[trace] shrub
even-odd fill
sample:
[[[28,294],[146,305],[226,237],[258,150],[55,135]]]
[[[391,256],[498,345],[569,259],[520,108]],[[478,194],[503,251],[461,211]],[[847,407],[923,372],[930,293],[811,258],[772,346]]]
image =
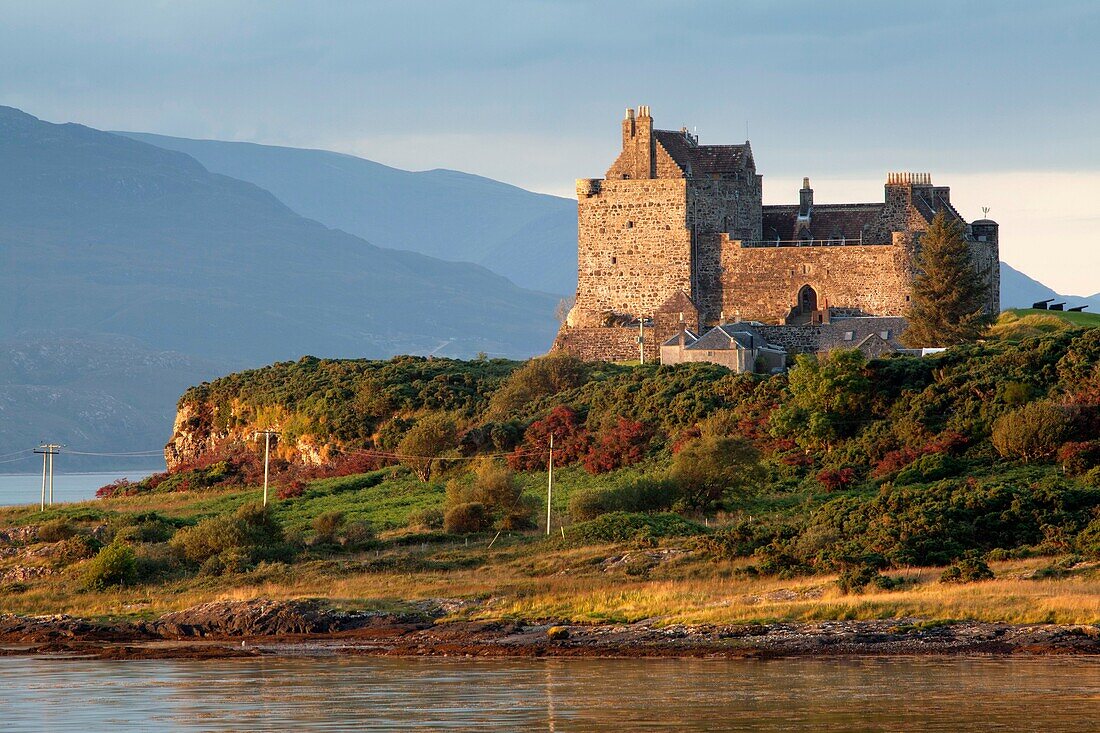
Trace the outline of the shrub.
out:
[[[593,474],[608,472],[624,466],[629,466],[641,461],[644,457],[653,432],[643,423],[619,417],[614,427],[597,435],[583,461],[586,470]]]
[[[905,485],[935,481],[958,474],[963,464],[957,459],[945,454],[938,453],[925,455],[908,465],[898,473],[894,481],[895,485]]]
[[[672,481],[641,477],[620,486],[583,489],[574,493],[569,500],[569,515],[575,521],[586,521],[611,512],[643,512],[666,511],[674,506],[679,496],[676,486]]]
[[[652,514],[613,512],[589,521],[577,524],[567,530],[567,537],[571,540],[585,543],[604,542],[623,542],[640,539],[647,541],[663,537],[695,536],[706,532],[702,526],[679,515],[670,513]]]
[[[554,438],[554,461],[556,466],[569,465],[579,460],[588,452],[590,439],[575,410],[567,406],[557,406],[544,418],[534,422],[525,430],[524,441],[508,458],[508,463],[514,470],[545,470],[548,464],[550,436]]]
[[[843,490],[851,486],[855,480],[855,471],[850,467],[843,468],[834,470],[830,469],[824,469],[817,474],[817,480],[827,492],[833,492]]]
[[[486,531],[491,525],[491,516],[484,504],[477,502],[467,502],[469,503],[458,504],[448,509],[444,518],[444,531],[453,534],[468,534]]]
[[[346,523],[346,519],[344,513],[340,511],[331,511],[320,514],[312,520],[312,527],[314,531],[314,542],[318,544],[332,544],[336,542],[338,533]]]
[[[370,523],[362,520],[357,520],[345,523],[339,533],[338,540],[341,546],[349,550],[360,549],[373,545],[375,540],[375,533]]]
[[[959,583],[972,582],[993,579],[994,574],[987,564],[979,558],[974,556],[970,556],[961,559],[949,566],[941,575],[940,583]]]
[[[405,435],[398,447],[398,452],[402,455],[401,462],[413,471],[422,482],[429,482],[434,469],[439,465],[440,457],[457,446],[457,428],[453,419],[442,413],[434,413],[421,418]]]
[[[170,545],[182,554],[189,562],[200,564],[228,550],[238,550],[253,560],[264,559],[277,559],[288,551],[281,526],[267,509],[257,504],[242,505],[233,515],[224,515],[205,519],[195,526],[179,530],[170,541]]]
[[[490,417],[497,418],[507,416],[540,399],[582,385],[589,377],[591,365],[568,353],[558,351],[543,357],[532,359],[512,374],[504,384],[491,398],[488,413]]]
[[[1029,462],[1052,457],[1064,441],[1069,431],[1070,422],[1065,408],[1049,400],[1038,400],[1000,416],[994,423],[991,437],[993,445],[1002,457]]]
[[[304,494],[307,483],[299,479],[283,482],[276,490],[276,497],[282,500],[286,500],[300,497]]]
[[[152,543],[168,541],[178,528],[177,520],[170,520],[154,512],[149,512],[138,514],[125,514],[117,516],[112,523],[115,539],[132,543]]]
[[[94,590],[101,590],[112,587],[128,585],[134,582],[136,578],[136,559],[133,549],[122,543],[112,543],[102,548],[99,552],[88,564],[83,575],[83,587]]]
[[[872,565],[868,565],[864,564],[849,568],[843,571],[838,578],[837,583],[841,591],[845,593],[860,592],[877,577],[880,575],[879,569]]]
[[[216,576],[228,574],[245,572],[251,567],[252,563],[248,552],[240,548],[229,548],[214,556],[208,558],[200,565],[199,574],[205,576]]]
[[[475,468],[474,479],[470,500],[484,505],[490,511],[497,514],[506,513],[515,508],[522,490],[516,482],[514,474],[508,466],[496,461],[482,459]]]
[[[709,508],[719,504],[729,497],[747,494],[755,490],[763,480],[764,476],[757,450],[748,442],[740,438],[705,436],[685,446],[674,458],[670,475],[688,506],[701,509]]]
[[[64,518],[56,518],[58,519],[49,520],[41,524],[38,529],[37,536],[38,540],[42,542],[57,542],[71,538],[77,533],[77,528],[68,520]]]
[[[419,510],[410,514],[406,524],[410,528],[422,530],[439,530],[443,529],[444,523],[444,513],[442,509],[433,507]]]
[[[1083,474],[1100,465],[1100,439],[1080,442],[1067,442],[1058,449],[1058,461],[1066,472],[1073,474]]]
[[[60,562],[67,564],[95,556],[103,545],[88,535],[75,535],[64,540],[56,557]]]
[[[700,536],[697,541],[698,550],[714,558],[731,559],[750,556],[758,549],[767,545],[775,539],[775,532],[767,528],[760,523],[743,520],[707,535]]]

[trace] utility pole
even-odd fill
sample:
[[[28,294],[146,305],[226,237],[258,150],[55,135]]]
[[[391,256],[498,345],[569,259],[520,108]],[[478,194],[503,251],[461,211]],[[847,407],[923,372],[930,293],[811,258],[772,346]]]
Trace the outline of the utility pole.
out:
[[[551,529],[551,507],[553,476],[553,434],[551,432],[550,439],[548,469],[547,515],[546,530],[546,535],[549,536]]]
[[[254,439],[258,438],[259,435],[263,435],[265,440],[264,463],[263,505],[265,508],[268,502],[269,464],[270,443],[272,436],[279,436],[278,432],[271,429],[264,429],[266,430],[254,432]]]
[[[49,443],[43,443],[39,448],[34,450],[34,453],[43,455],[43,468],[40,507],[40,511],[44,511],[47,504],[47,472],[48,474],[48,505],[53,506],[53,456],[57,454],[61,445]]]

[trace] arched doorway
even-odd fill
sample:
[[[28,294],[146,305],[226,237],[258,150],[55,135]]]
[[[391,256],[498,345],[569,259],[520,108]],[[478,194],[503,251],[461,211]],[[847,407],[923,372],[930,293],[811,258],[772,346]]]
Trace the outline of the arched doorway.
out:
[[[818,309],[818,296],[814,288],[809,285],[804,285],[800,290],[798,296],[798,306],[800,315],[808,316]]]

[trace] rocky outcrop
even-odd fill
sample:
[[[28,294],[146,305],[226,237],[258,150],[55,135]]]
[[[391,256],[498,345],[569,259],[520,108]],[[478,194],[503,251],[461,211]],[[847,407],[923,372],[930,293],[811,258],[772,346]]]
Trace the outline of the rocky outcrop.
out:
[[[13,653],[90,653],[106,658],[136,658],[156,656],[187,656],[197,640],[241,640],[243,650],[255,644],[268,653],[279,653],[281,643],[292,643],[296,654],[309,649],[301,643],[312,642],[327,653],[386,655],[533,657],[539,656],[768,658],[814,656],[991,654],[995,655],[1100,655],[1100,625],[1029,625],[971,622],[928,622],[917,619],[721,625],[663,625],[655,620],[628,624],[571,624],[551,619],[532,621],[432,621],[445,603],[425,602],[426,613],[398,614],[338,611],[317,600],[257,601],[218,601],[167,614],[154,621],[108,623],[63,616],[32,617],[0,616],[0,644],[34,644]],[[211,654],[222,655],[221,647],[211,647]],[[140,647],[127,646],[144,642],[158,643]]]
[[[166,614],[149,626],[158,636],[169,638],[246,636],[326,635],[361,628],[380,616],[376,613],[352,613],[335,610],[316,600],[276,601],[258,599],[246,601],[217,601]]]
[[[186,465],[197,463],[212,454],[216,455],[226,447],[235,443],[255,443],[254,433],[271,426],[252,423],[236,405],[224,405],[219,407],[199,401],[184,399],[179,404],[173,426],[172,435],[164,449],[165,461],[170,472]],[[273,444],[277,456],[290,461],[312,466],[321,465],[328,459],[329,446],[309,435],[301,435],[288,442],[284,437]],[[230,415],[219,415],[220,420],[214,421],[215,410],[229,410]]]

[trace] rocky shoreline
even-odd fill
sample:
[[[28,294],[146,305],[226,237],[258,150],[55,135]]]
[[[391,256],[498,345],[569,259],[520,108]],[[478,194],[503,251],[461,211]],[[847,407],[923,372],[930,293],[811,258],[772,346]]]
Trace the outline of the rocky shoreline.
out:
[[[282,655],[328,654],[390,656],[553,657],[667,657],[770,658],[834,656],[951,655],[1100,655],[1100,625],[1019,625],[973,622],[928,622],[915,619],[735,625],[664,625],[651,620],[628,624],[570,624],[551,621],[440,621],[443,611],[438,604],[427,604],[424,612],[401,614],[339,611],[317,601],[255,601],[215,602],[164,615],[153,621],[102,622],[67,616],[0,616],[0,655],[54,655],[114,659],[201,659]]]

